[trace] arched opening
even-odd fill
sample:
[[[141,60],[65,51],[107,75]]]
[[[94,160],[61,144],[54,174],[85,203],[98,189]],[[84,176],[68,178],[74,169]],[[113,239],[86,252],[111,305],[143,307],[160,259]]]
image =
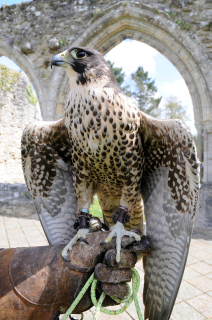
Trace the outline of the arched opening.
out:
[[[1,154],[0,161],[1,183],[24,183],[24,180],[21,163],[21,139],[22,133],[26,125],[36,120],[42,120],[39,104],[31,83],[26,75],[13,61],[4,56],[0,58],[0,75],[1,79],[0,84],[0,96],[1,100],[0,109],[0,131],[1,139],[0,144]]]
[[[164,109],[167,98],[176,98],[182,107],[182,110],[186,112],[186,118],[181,118],[188,126],[195,137],[197,132],[194,123],[194,118],[192,100],[184,80],[178,71],[168,59],[150,46],[134,40],[126,39],[116,46],[105,55],[105,59],[114,63],[114,67],[122,68],[125,75],[123,87],[128,86],[129,93],[135,92],[135,82],[131,79],[131,74],[136,72],[139,67],[143,67],[144,71],[148,72],[148,76],[151,80],[150,81],[154,80],[157,91],[154,98],[163,97],[158,107],[159,112],[158,117],[161,118],[166,118],[166,113]]]
[[[198,154],[200,161],[202,161],[203,139],[203,129],[206,134],[212,120],[212,115],[209,108],[211,104],[208,84],[210,77],[207,67],[210,63],[207,55],[205,54],[203,46],[195,41],[186,30],[182,30],[177,24],[173,23],[168,14],[156,15],[153,9],[149,6],[138,2],[134,3],[126,3],[122,6],[118,4],[113,5],[96,17],[94,17],[78,37],[71,46],[85,46],[93,48],[99,51],[104,55],[117,45],[127,38],[139,41],[152,47],[165,56],[177,69],[183,78],[188,88],[192,101],[194,113],[195,126],[197,130],[197,136]],[[204,182],[212,181],[212,177],[208,173],[208,165],[204,165]],[[205,150],[204,153],[205,163],[208,162],[208,156]],[[62,85],[58,83],[58,94],[61,89]],[[60,71],[54,70],[55,74]]]
[[[166,30],[160,26],[148,21],[144,19],[145,15],[142,18],[137,16],[136,6],[132,10],[121,12],[120,9],[115,18],[107,12],[102,16],[91,23],[89,27],[82,34],[71,46],[81,45],[97,49],[104,55],[127,38],[139,41],[148,45],[155,49],[167,58],[176,68],[184,80],[191,96],[193,106],[195,126],[197,130],[198,157],[202,163],[203,158],[202,156],[203,148],[203,125],[211,121],[210,102],[209,88],[207,84],[205,75],[197,63],[198,56],[192,56],[196,51],[197,47],[183,30],[185,38],[182,38],[182,31],[175,28],[170,28],[170,21],[163,17],[161,19],[166,26]],[[58,84],[58,94],[66,88],[65,81],[68,81],[66,74],[62,82]],[[207,169],[205,166],[204,182],[208,182],[208,176]],[[192,48],[189,52],[184,45],[185,39]],[[145,12],[147,17],[152,14],[148,8]],[[59,70],[54,70],[55,78],[57,73],[59,74]],[[57,103],[62,103],[62,100]],[[204,55],[201,51],[200,54]]]
[[[9,45],[11,44],[5,43],[5,40],[0,38],[0,56],[4,56],[10,59],[25,73],[32,85],[36,93],[40,108],[42,117],[45,119],[46,113],[46,92],[45,87],[43,84],[43,82],[38,70],[36,68],[33,63],[28,57],[27,55],[22,53],[20,49],[14,45],[13,46]]]

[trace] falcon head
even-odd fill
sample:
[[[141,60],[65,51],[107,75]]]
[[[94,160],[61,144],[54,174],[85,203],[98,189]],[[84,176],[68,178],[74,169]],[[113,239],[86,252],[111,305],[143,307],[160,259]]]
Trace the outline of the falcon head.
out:
[[[83,85],[87,84],[90,82],[98,82],[104,79],[108,82],[116,82],[115,78],[111,69],[101,54],[96,50],[85,47],[73,47],[65,51],[54,56],[51,62],[51,68],[52,65],[57,66],[61,66],[65,69],[68,74],[70,79],[75,80],[78,85],[80,84]]]

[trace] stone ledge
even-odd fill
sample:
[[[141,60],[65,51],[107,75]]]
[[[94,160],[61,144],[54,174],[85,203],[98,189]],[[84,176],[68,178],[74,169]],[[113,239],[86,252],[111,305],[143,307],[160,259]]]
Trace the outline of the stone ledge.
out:
[[[211,216],[212,208],[212,184],[210,183],[203,183],[201,187],[199,195],[199,200],[198,200],[196,216],[195,229],[200,231],[205,230],[211,230],[212,232],[212,214]]]
[[[25,184],[21,184],[15,183],[16,184],[4,183],[0,183],[0,214],[17,216],[21,217],[25,217],[30,216],[37,213],[36,212],[36,211],[32,200],[29,192],[26,185]]]

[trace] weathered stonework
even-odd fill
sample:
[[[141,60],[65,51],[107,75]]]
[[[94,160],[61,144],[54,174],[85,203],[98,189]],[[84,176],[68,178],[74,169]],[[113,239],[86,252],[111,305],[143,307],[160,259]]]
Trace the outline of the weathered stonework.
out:
[[[26,184],[20,184],[16,183],[14,184],[4,183],[0,183],[0,214],[12,216],[23,217],[27,217],[33,214],[36,214],[36,211],[34,205],[27,188]]]
[[[206,230],[212,230],[212,184],[203,184],[202,188],[200,190],[199,198],[197,207],[196,220],[195,225],[195,229],[201,231],[199,232]]]
[[[70,46],[81,45],[94,48],[105,54],[124,39],[129,38],[143,42],[153,47],[168,58],[180,72],[188,87],[193,103],[195,122],[197,128],[198,154],[200,161],[204,160],[204,184],[212,183],[212,50],[212,0],[158,0],[131,0],[68,0],[64,1],[44,0],[34,1],[10,6],[4,5],[0,10],[0,53],[10,58],[26,72],[36,91],[42,114],[45,120],[52,120],[60,118],[63,113],[64,105],[69,88],[67,76],[60,68],[50,69],[50,62],[54,54]]]
[[[27,124],[33,121],[42,119],[40,113],[39,104],[34,105],[28,100],[26,96],[30,97],[27,92],[30,87],[30,83],[26,76],[11,70],[5,67],[0,67],[0,76],[2,81],[0,85],[0,183],[25,183],[21,165],[21,138],[23,130]],[[7,76],[2,74],[7,72]]]
[[[198,132],[198,151],[200,160],[202,160],[202,150],[204,150],[204,183],[212,182],[212,143],[203,148],[203,138],[210,142],[212,135],[212,106],[211,102],[212,78],[211,72],[212,44],[212,2],[208,0],[174,0],[162,0],[158,1],[152,0],[123,1],[111,0],[69,0],[65,1],[46,0],[35,1],[10,6],[4,5],[0,10],[0,19],[1,23],[0,32],[0,54],[5,55],[13,60],[26,72],[36,91],[44,120],[51,120],[60,118],[63,113],[64,105],[69,88],[66,74],[60,69],[50,70],[50,62],[54,54],[72,45],[82,45],[92,47],[105,54],[124,39],[129,38],[143,42],[153,47],[166,56],[176,67],[183,77],[189,89],[193,103],[195,122]]]

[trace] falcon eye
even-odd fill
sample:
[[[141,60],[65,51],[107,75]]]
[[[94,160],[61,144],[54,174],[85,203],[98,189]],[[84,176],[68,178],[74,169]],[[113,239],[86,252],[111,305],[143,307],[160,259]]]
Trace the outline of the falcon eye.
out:
[[[76,59],[82,59],[86,57],[87,57],[87,55],[85,51],[79,49],[75,49],[71,51],[71,55]]]

